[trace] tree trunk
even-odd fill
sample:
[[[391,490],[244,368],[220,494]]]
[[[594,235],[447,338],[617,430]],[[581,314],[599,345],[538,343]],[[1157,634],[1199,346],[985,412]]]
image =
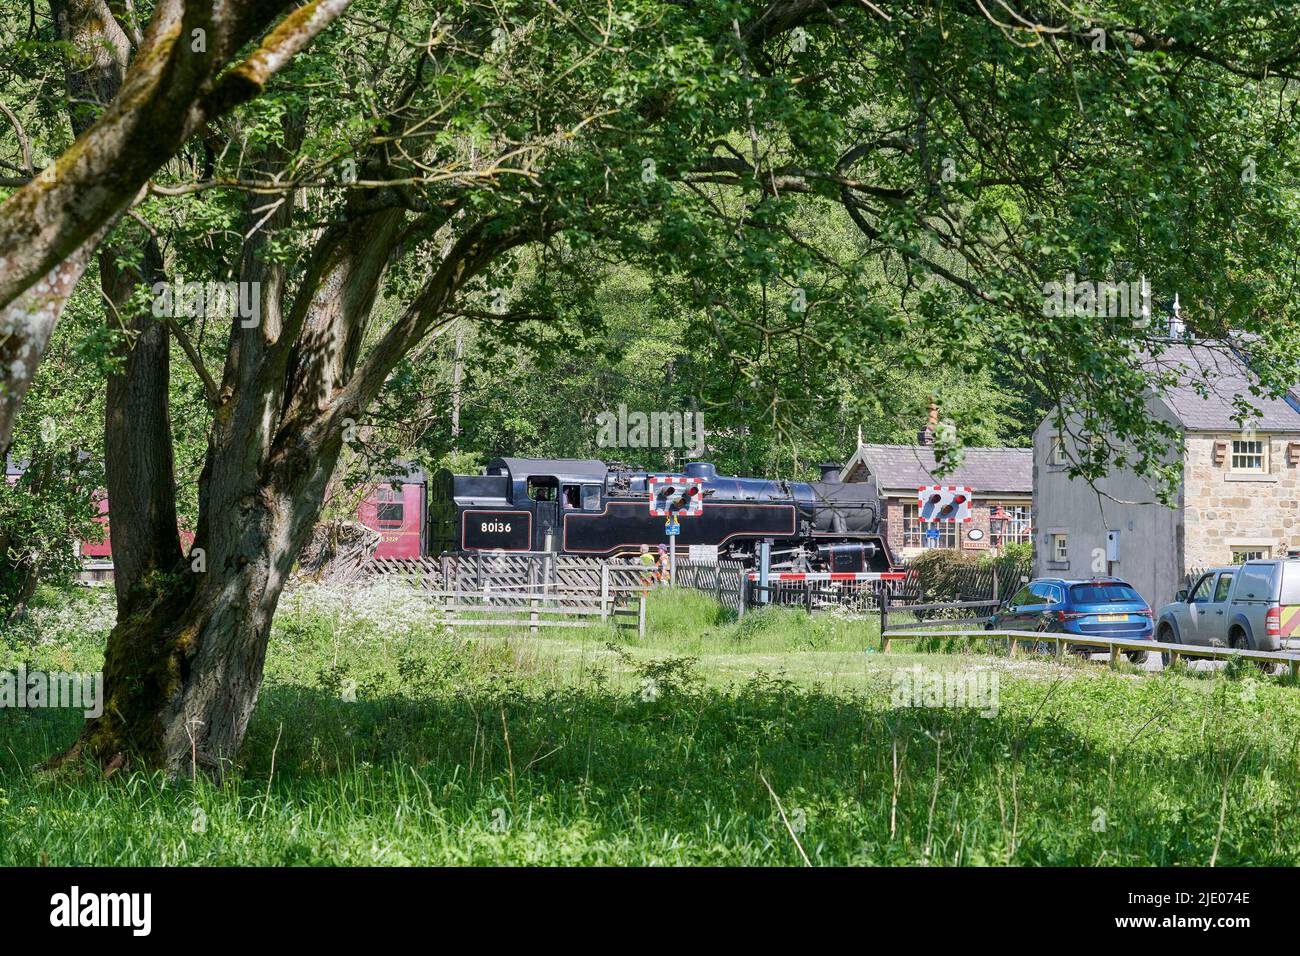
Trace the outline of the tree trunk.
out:
[[[66,756],[82,754],[104,767],[158,767],[180,777],[200,772],[217,778],[231,769],[258,697],[273,616],[296,559],[314,527],[342,442],[337,440],[322,442],[277,469],[278,481],[243,496],[238,489],[208,485],[204,494],[209,503],[235,499],[237,504],[210,511],[206,524],[211,540],[231,542],[227,553],[206,566],[201,559],[212,553],[196,545],[195,558],[176,575],[156,575],[139,582],[130,614],[121,618],[108,639],[104,673],[106,697],[103,716],[88,721],[80,740]]]
[[[375,398],[402,355],[447,320],[446,308],[458,289],[506,249],[541,236],[535,225],[499,229],[491,218],[474,222],[451,248],[424,287],[363,362],[359,355],[379,286],[402,235],[404,206],[359,209],[319,237],[290,310],[285,264],[259,251],[272,232],[292,225],[293,201],[283,203],[268,217],[257,218],[258,199],[248,199],[249,236],[240,265],[240,281],[259,291],[260,322],[232,324],[201,483],[195,546],[175,570],[142,575],[106,646],[104,714],[88,722],[78,743],[65,756],[84,755],[110,770],[121,766],[160,767],[175,775],[202,772],[219,777],[231,768],[257,700],[273,615],[295,562],[318,520],[326,489],[350,427]],[[276,169],[291,154],[270,146],[259,162]],[[436,228],[452,217],[451,206],[431,212],[428,227]],[[286,116],[286,143],[291,145],[302,129]],[[163,441],[156,429],[149,442]]]
[[[12,599],[12,604],[0,613],[0,618],[7,623],[14,623],[27,615],[27,606],[35,592],[40,579],[39,568],[30,558],[22,557],[10,564],[5,557],[7,545],[0,537],[0,562],[4,562],[0,567],[0,598]]]
[[[165,324],[144,311],[128,320],[133,340],[122,345],[123,369],[108,378],[105,412],[105,473],[110,511],[109,517],[119,618],[130,614],[138,584],[152,572],[173,570],[182,559],[175,496],[174,464],[169,405],[170,396],[169,335]],[[100,255],[101,285],[110,304],[109,317],[126,306],[137,284],[151,285],[163,278],[161,257],[156,243],[146,236],[141,270],[119,268],[115,260],[120,250],[110,245]]]
[[[176,776],[202,772],[217,778],[230,769],[258,696],[271,618],[280,594],[269,587],[270,544],[263,540],[263,560],[244,568],[224,567],[203,574],[191,573],[146,597],[143,588],[137,591],[136,611],[120,621],[108,638],[104,674],[106,695],[104,716],[87,722],[80,745],[102,766],[159,767]]]
[[[161,251],[152,236],[141,234],[140,266],[120,266],[119,259],[129,249],[122,241],[103,247],[99,254],[100,283],[107,304],[106,319],[111,328],[124,323],[130,333],[116,349],[123,368],[108,378],[105,423],[105,469],[114,557],[114,582],[120,618],[130,615],[134,588],[149,572],[174,570],[181,558],[177,522],[169,400],[169,336],[166,325],[144,311],[124,316],[137,285],[152,286],[165,278]],[[130,61],[130,41],[103,0],[51,0],[50,5],[59,38],[77,50],[87,51],[86,60],[70,60],[65,72],[71,127],[75,136],[83,136],[98,118],[92,104],[110,104],[118,95]]]

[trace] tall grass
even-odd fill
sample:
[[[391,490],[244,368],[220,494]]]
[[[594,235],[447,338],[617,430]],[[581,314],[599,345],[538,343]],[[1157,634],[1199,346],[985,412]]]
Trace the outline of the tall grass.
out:
[[[811,614],[799,607],[775,605],[752,608],[741,618],[732,610],[716,603],[708,594],[695,590],[674,589],[655,592],[650,596],[647,618],[646,646],[696,652],[831,651],[860,651],[879,642],[878,619],[872,615],[854,615],[825,612]]]
[[[318,595],[287,604],[272,641],[266,684],[237,771],[221,785],[168,781],[151,773],[52,780],[35,768],[77,734],[78,715],[51,711],[0,711],[0,864],[765,864],[923,864],[1294,864],[1300,856],[1300,826],[1291,805],[1300,782],[1297,690],[1266,681],[1128,675],[980,656],[860,655],[871,641],[868,622],[828,620],[777,607],[736,621],[700,595],[655,596],[646,642],[581,632],[561,637],[457,637],[411,611],[391,630]],[[893,707],[890,667],[924,662],[998,669],[1002,699],[995,718],[960,709]],[[103,630],[45,638],[6,636],[0,665],[96,662]],[[863,662],[861,686],[831,688],[800,662],[851,651]],[[756,662],[733,681],[715,679],[713,660]]]

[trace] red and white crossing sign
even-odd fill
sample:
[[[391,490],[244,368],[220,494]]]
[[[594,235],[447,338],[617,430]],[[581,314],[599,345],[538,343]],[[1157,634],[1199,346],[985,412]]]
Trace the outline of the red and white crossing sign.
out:
[[[700,477],[667,476],[651,476],[646,480],[649,493],[649,510],[651,515],[664,517],[672,515],[678,517],[697,516],[702,513],[703,497]]]
[[[973,520],[971,512],[972,490],[968,487],[935,485],[918,488],[918,514],[921,521],[926,522],[944,521],[969,522]]]

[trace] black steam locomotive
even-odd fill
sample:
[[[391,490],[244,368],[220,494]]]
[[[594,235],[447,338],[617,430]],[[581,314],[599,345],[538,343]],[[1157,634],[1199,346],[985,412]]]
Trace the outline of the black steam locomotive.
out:
[[[842,483],[836,466],[823,466],[820,481],[803,482],[720,476],[709,462],[690,462],[682,475],[667,476],[700,497],[699,515],[680,512],[678,535],[667,537],[665,527],[674,518],[652,512],[652,488],[672,488],[674,481],[662,481],[662,474],[609,466],[598,460],[500,458],[492,460],[481,475],[463,476],[440,470],[429,483],[427,548],[429,554],[479,552],[551,552],[598,557],[625,557],[638,553],[641,545],[674,544],[681,555],[692,545],[717,545],[719,557],[740,559],[753,566],[762,540],[770,540],[770,560],[773,570],[851,572],[891,570],[895,563],[880,532],[879,493],[872,482]]]

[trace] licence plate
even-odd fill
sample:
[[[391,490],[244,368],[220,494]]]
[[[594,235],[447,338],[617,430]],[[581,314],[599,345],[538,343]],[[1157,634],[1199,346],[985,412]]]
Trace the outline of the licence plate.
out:
[[[1098,620],[1105,623],[1116,622],[1124,622],[1128,620],[1128,614],[1103,614],[1098,616]]]

